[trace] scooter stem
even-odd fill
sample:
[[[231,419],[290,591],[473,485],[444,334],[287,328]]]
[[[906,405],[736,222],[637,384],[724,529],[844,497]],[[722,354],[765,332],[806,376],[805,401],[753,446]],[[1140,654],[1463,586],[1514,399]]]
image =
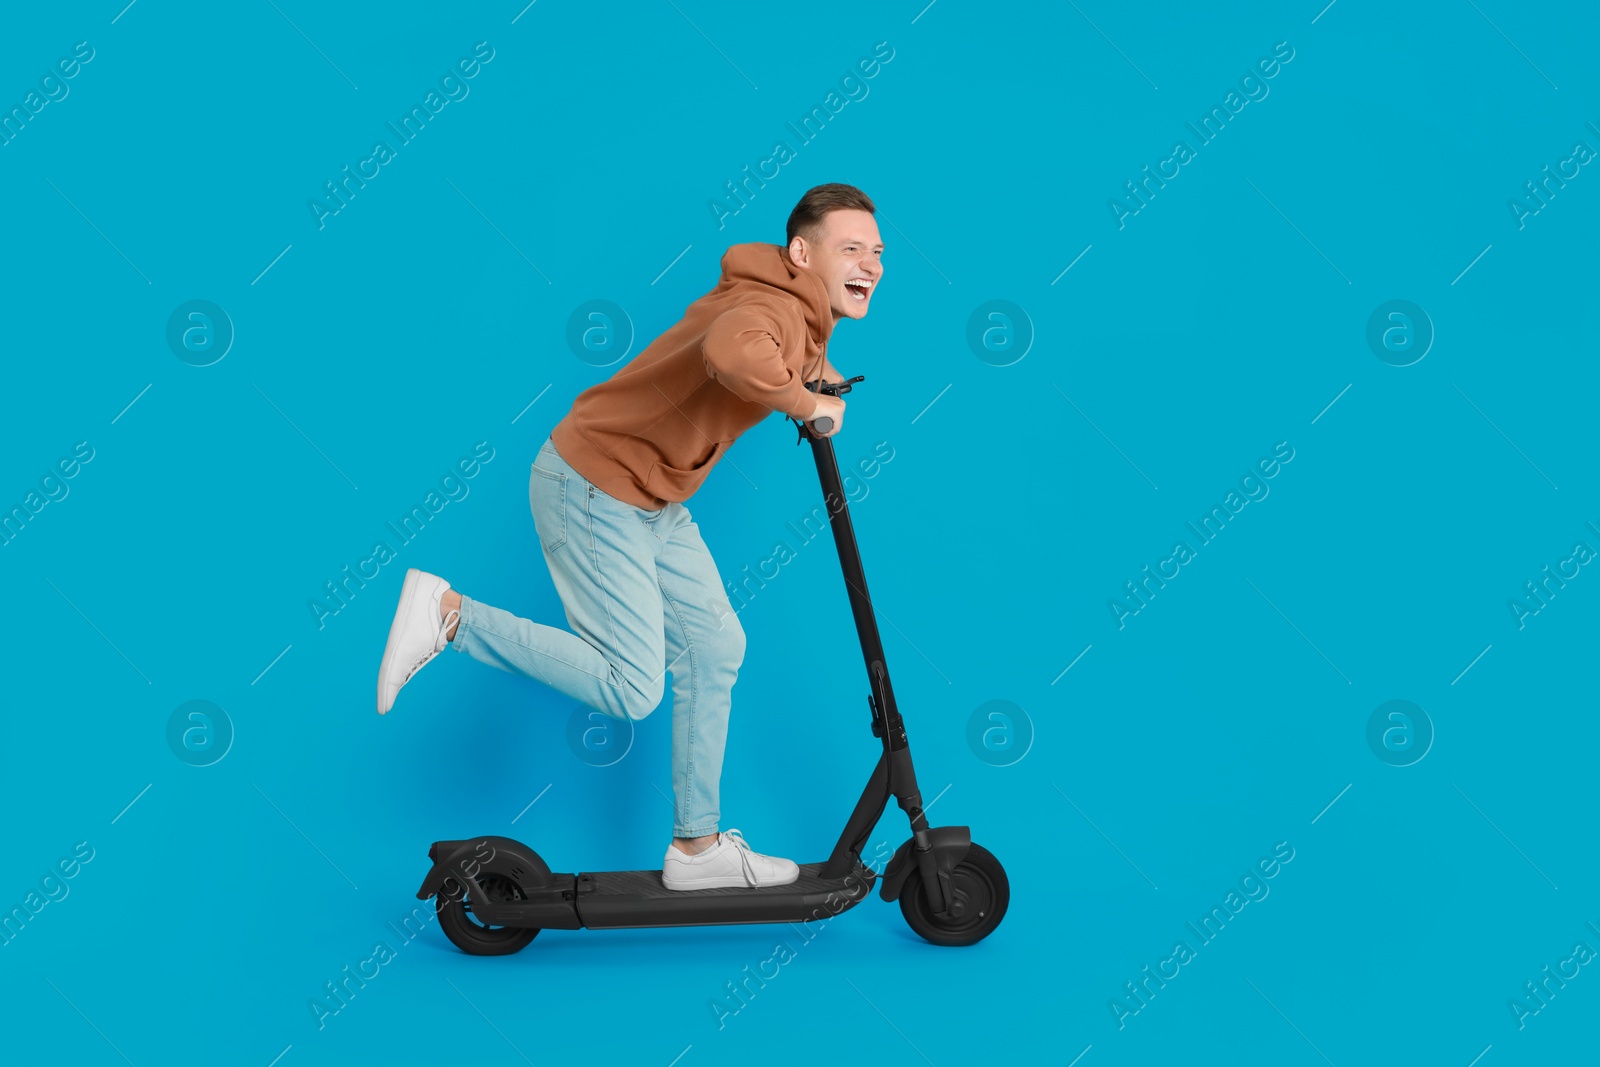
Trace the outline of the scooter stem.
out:
[[[823,873],[835,878],[853,867],[891,794],[907,815],[915,842],[916,862],[923,871],[930,897],[943,897],[941,882],[936,876],[928,831],[903,721],[895,701],[882,644],[831,436],[820,436],[801,423],[801,438],[809,437],[871,688],[869,699],[873,734],[883,740],[884,752]],[[832,396],[849,391],[864,375],[840,383],[808,382],[805,387]],[[935,911],[943,911],[943,900],[933,900]]]

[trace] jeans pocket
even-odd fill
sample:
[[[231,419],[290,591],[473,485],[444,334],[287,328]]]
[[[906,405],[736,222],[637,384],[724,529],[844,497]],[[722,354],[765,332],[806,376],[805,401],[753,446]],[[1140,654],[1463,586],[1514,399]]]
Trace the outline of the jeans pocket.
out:
[[[667,539],[664,532],[669,524],[661,519],[667,510],[666,506],[659,509],[644,509],[630,504],[626,505],[632,512],[638,520],[660,544],[665,544]]]
[[[567,474],[546,469],[536,463],[531,468],[529,492],[531,512],[541,544],[546,551],[554,552],[568,540],[568,528],[566,500]]]

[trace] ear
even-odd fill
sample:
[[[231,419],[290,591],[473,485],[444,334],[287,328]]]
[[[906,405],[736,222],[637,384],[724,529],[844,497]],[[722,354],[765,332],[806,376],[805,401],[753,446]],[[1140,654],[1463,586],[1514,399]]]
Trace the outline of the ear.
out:
[[[788,251],[791,259],[796,265],[805,268],[809,268],[809,248],[804,238],[797,234],[789,245]]]

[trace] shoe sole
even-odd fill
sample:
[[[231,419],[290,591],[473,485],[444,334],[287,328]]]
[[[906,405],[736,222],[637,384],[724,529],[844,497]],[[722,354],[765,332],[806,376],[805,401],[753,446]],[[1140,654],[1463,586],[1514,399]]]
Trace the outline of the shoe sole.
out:
[[[794,876],[782,882],[770,882],[758,887],[749,885],[741,876],[733,875],[720,876],[716,878],[687,883],[680,881],[670,881],[663,876],[662,883],[668,889],[678,891],[691,891],[701,889],[724,888],[761,888],[778,887],[792,884],[798,880],[799,875],[798,868]]]
[[[422,571],[410,567],[406,573],[399,599],[397,610],[391,625],[380,666],[377,709],[379,714],[385,714],[392,706],[400,688],[395,688],[387,709],[384,705],[384,698],[389,685],[391,672],[394,668],[393,660],[404,622],[410,615],[415,598],[419,595]]]

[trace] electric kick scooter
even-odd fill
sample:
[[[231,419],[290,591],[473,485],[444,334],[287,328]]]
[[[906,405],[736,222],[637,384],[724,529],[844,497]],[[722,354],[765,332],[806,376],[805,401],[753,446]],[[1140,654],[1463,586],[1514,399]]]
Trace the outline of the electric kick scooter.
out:
[[[899,901],[903,916],[916,933],[937,946],[967,946],[996,930],[1008,907],[1009,883],[999,860],[971,839],[968,826],[927,826],[905,727],[894,696],[832,442],[796,419],[799,440],[810,441],[867,670],[872,735],[881,741],[882,752],[828,860],[800,865],[798,881],[780,886],[670,890],[662,884],[660,869],[612,872],[554,873],[532,848],[501,835],[435,842],[428,852],[433,864],[416,895],[421,899],[435,898],[440,925],[453,944],[471,955],[503,955],[521,950],[543,929],[628,928],[795,922],[829,918],[865,900],[876,880],[883,901]],[[880,876],[861,861],[861,852],[892,796],[908,817],[911,837],[896,850]],[[837,397],[865,377],[837,383],[806,382],[807,389]],[[825,416],[812,425],[824,434],[832,427]]]

